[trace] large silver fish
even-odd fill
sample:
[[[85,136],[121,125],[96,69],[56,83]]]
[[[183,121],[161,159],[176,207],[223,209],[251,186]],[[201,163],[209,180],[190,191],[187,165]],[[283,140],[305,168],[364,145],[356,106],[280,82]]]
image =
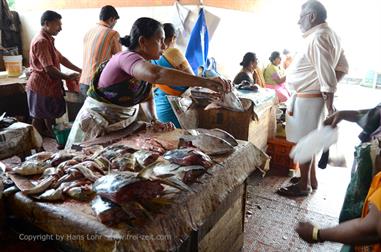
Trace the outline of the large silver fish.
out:
[[[46,168],[51,167],[46,162],[36,161],[31,160],[29,161],[25,161],[25,162],[20,165],[22,166],[14,167],[13,170],[14,172],[20,175],[33,175],[42,174]]]
[[[27,161],[32,161],[43,162],[47,160],[52,158],[53,154],[52,152],[48,152],[44,151],[45,152],[40,152],[33,155],[29,156],[24,159]]]
[[[40,195],[33,197],[39,200],[46,201],[57,201],[64,200],[63,191],[63,189],[62,188],[59,188],[55,189],[51,189],[47,190]]]
[[[205,154],[210,155],[217,155],[229,153],[233,151],[234,151],[234,147],[226,141],[225,140],[212,135],[205,133],[203,133],[196,136],[190,135],[186,135],[181,137],[179,142],[179,146],[182,147],[190,147],[192,146],[197,148],[204,152]]]
[[[200,128],[196,129],[191,129],[187,131],[192,135],[196,136],[202,134],[209,134],[217,137],[222,139],[226,141],[234,147],[238,145],[238,143],[234,137],[229,133],[221,129],[217,128],[211,129],[207,129]]]

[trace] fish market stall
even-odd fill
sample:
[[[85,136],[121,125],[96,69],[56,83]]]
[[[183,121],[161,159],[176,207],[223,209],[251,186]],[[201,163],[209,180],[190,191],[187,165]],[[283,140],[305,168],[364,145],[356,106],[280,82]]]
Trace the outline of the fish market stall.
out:
[[[11,176],[21,191],[9,196],[6,205],[11,213],[26,220],[50,235],[53,240],[61,241],[81,251],[166,251],[170,250],[189,251],[240,251],[243,244],[243,230],[246,196],[246,179],[253,170],[267,166],[268,162],[267,156],[252,144],[245,141],[236,141],[221,131],[211,131],[197,130],[189,131],[179,130],[157,133],[145,130],[116,141],[106,137],[91,143],[85,143],[80,153],[68,153],[60,155],[48,153],[30,157],[27,161],[43,162],[47,164],[43,170],[43,177],[38,184],[31,185],[34,180],[22,175],[27,173],[37,171],[41,165],[32,169],[14,168]],[[87,190],[97,195],[82,193]],[[58,199],[49,203],[48,199]],[[77,186],[72,186],[73,181]]]

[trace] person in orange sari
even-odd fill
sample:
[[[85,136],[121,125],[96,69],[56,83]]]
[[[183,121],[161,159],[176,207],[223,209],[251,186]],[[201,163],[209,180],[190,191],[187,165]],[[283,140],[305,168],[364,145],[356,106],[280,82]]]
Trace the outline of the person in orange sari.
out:
[[[302,239],[309,243],[325,242],[326,241],[337,242],[350,245],[355,245],[355,251],[364,251],[381,252],[381,172],[378,172],[374,177],[363,208],[363,212],[361,217],[344,222],[334,227],[321,229],[308,222],[300,222],[296,228],[296,231]]]

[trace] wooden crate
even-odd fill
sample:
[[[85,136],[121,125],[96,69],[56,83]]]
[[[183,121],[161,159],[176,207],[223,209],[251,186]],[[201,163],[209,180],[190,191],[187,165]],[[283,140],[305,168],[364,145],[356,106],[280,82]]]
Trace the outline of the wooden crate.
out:
[[[294,145],[293,143],[289,142],[284,138],[270,138],[269,140],[268,138],[268,143],[267,154],[271,156],[270,165],[270,172],[273,174],[287,176],[289,172],[290,169],[294,169],[294,170],[298,169],[297,166],[289,156],[289,154],[291,150]]]
[[[228,132],[238,139],[243,140],[248,140],[249,130],[249,125],[253,118],[253,104],[250,100],[246,99],[240,99],[243,105],[245,110],[244,112],[236,112],[225,109],[218,109],[204,110],[204,107],[199,107],[197,111],[198,113],[198,127],[203,128],[209,129],[214,128],[219,128],[224,130]]]
[[[274,106],[269,106],[262,109],[264,110],[257,114],[259,120],[251,121],[249,125],[249,130],[248,141],[254,144],[254,145],[264,151],[267,147],[268,141],[269,138],[273,138],[275,136],[276,126],[276,115],[275,117],[276,107]]]
[[[207,252],[222,251],[227,251],[236,252],[241,251],[243,244],[245,210],[246,198],[246,182],[240,185],[228,195],[228,196],[220,205],[213,214],[209,216],[201,227],[197,231],[193,231],[189,238],[182,244],[178,251],[185,252],[194,252],[203,251]]]
[[[249,141],[264,151],[267,145],[267,139],[274,136],[275,132],[275,107],[271,106],[265,107],[257,117],[253,110],[253,104],[251,100],[242,98],[241,101],[245,109],[245,112],[236,112],[224,109],[214,109],[205,111],[202,107],[198,108],[198,120],[199,122],[198,127],[207,129],[218,128],[222,129],[230,133],[237,139]],[[253,120],[256,116],[258,120]]]

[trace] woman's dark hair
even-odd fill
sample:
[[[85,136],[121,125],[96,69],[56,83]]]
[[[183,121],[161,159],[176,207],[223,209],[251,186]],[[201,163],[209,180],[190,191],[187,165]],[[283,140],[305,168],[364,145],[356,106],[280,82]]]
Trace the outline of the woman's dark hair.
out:
[[[255,61],[257,58],[256,59],[256,54],[251,52],[247,52],[244,56],[242,62],[239,64],[244,67],[245,67],[249,66],[251,62]]]
[[[139,39],[141,36],[148,39],[154,36],[155,32],[159,29],[163,27],[161,23],[151,18],[144,17],[136,20],[133,25],[130,32],[130,35],[125,36],[125,37],[120,39],[121,44],[127,47],[131,50],[132,50],[136,49],[139,45]]]
[[[109,5],[105,5],[107,6],[103,6],[101,9],[99,17],[100,20],[105,21],[112,17],[116,19],[119,19],[119,16],[116,10],[113,6]]]
[[[49,10],[48,10],[44,12],[41,17],[41,26],[43,26],[47,20],[48,21],[58,20],[62,19],[62,16],[56,12]]]
[[[280,53],[277,51],[273,51],[275,52],[272,52],[270,57],[269,58],[270,62],[274,63],[272,62],[274,62],[276,58],[280,58]]]
[[[166,38],[171,38],[175,36],[176,32],[174,25],[170,23],[165,23],[164,22],[163,27],[165,34],[165,38],[168,39]]]
[[[130,37],[131,36],[127,35],[123,37],[120,37],[119,41],[121,45],[126,46],[124,47],[128,47],[128,45],[130,42],[129,43]]]

